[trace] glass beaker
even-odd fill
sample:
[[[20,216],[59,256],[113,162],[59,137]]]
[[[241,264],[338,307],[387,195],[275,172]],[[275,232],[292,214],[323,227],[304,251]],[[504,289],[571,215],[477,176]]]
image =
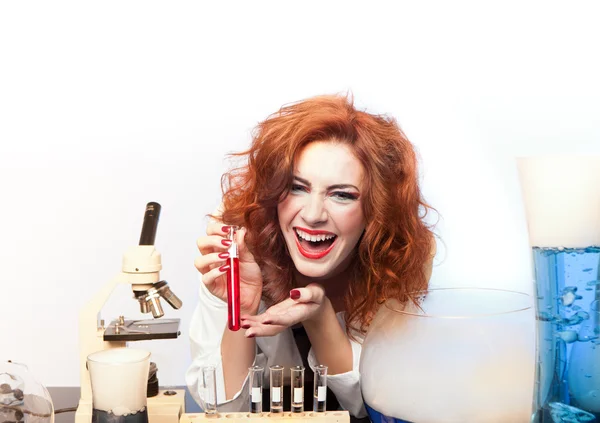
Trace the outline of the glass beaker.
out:
[[[537,360],[532,422],[540,423],[569,422],[600,422],[600,204],[600,156],[544,156],[518,159],[519,174],[526,214],[535,277],[537,332]]]
[[[150,353],[143,350],[128,348],[115,348],[90,354],[87,358],[87,365],[90,375],[93,408],[92,415],[92,423],[148,423],[147,402],[147,391],[150,357]]]
[[[439,288],[415,294],[418,306],[412,303],[403,306],[395,300],[389,300],[380,307],[371,324],[363,344],[360,366],[361,385],[366,407],[372,422],[487,423],[529,422],[534,377],[535,329],[532,297],[524,293],[497,289],[475,288]]]
[[[38,423],[54,423],[54,411],[52,399],[46,388],[38,382],[29,371],[25,364],[8,362],[0,362],[0,423],[13,423],[17,422]]]

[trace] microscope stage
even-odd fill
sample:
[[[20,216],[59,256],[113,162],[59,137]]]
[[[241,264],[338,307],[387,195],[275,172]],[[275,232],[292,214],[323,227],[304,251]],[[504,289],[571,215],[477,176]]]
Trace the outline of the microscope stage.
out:
[[[180,334],[179,328],[180,322],[180,318],[175,319],[159,319],[137,320],[125,320],[123,325],[118,324],[119,320],[113,320],[105,330],[103,337],[104,341],[131,341],[161,339],[176,339]]]

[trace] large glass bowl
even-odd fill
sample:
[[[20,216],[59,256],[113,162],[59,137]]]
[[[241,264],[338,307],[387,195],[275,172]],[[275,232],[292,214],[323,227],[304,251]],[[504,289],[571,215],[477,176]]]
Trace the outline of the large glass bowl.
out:
[[[9,362],[0,362],[0,423],[54,423],[54,410],[52,401],[48,392],[44,386],[37,382],[26,366],[8,361]]]
[[[527,294],[506,290],[478,288],[439,288],[416,294],[418,306],[412,303],[404,306],[393,300],[384,303],[376,314],[364,341],[360,365],[361,383],[364,399],[373,422],[392,421],[423,423],[528,423],[531,417],[535,359],[535,321],[532,298]]]

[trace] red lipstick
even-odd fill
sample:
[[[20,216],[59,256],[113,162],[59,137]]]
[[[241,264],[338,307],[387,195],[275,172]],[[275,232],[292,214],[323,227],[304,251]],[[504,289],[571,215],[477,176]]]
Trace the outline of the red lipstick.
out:
[[[314,230],[309,229],[300,227],[295,227],[292,229],[296,230],[296,229],[307,233],[311,235],[323,235],[321,234],[330,235],[336,235],[333,233],[328,231]]]
[[[305,257],[309,259],[319,259],[324,257],[332,250],[335,245],[336,239],[334,239],[331,245],[327,249],[320,251],[315,252],[313,251],[308,251],[303,247],[301,243],[298,239],[297,233],[294,234],[296,235],[295,239],[299,252]],[[297,229],[301,231],[305,232],[311,235],[336,235],[331,232],[326,231],[312,230],[298,227],[294,228],[294,232]]]

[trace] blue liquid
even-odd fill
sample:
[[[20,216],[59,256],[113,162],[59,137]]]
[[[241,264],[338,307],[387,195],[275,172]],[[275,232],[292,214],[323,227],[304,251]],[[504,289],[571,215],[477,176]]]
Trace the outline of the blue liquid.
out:
[[[534,396],[534,417],[532,421],[542,423],[575,422],[600,422],[600,247],[595,246],[578,249],[533,248],[536,283],[537,324],[538,328],[536,382]]]
[[[413,423],[411,422],[392,417],[386,416],[368,406],[367,404],[364,404],[367,411],[370,419],[372,423]]]

